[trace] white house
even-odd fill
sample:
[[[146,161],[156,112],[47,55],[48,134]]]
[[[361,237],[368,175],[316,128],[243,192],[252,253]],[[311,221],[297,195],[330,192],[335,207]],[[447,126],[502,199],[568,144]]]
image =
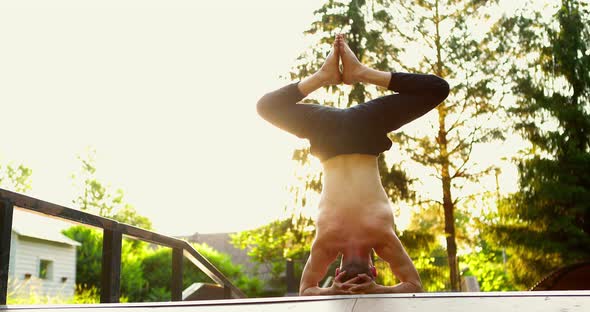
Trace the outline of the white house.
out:
[[[74,295],[76,276],[76,247],[81,244],[61,234],[61,230],[72,225],[67,223],[46,217],[36,215],[26,212],[15,210],[13,220],[10,250],[9,275],[9,284],[8,295],[16,297],[28,297],[31,293],[40,296],[60,297],[66,299],[70,298]]]

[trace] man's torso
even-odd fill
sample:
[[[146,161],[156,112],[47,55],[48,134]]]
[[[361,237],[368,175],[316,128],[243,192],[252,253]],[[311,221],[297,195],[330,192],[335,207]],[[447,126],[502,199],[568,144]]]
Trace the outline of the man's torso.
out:
[[[371,249],[381,244],[383,239],[390,236],[393,232],[393,215],[389,200],[381,184],[376,162],[376,157],[368,155],[344,155],[324,163],[324,183],[316,223],[317,228],[316,241],[340,250],[354,246]]]

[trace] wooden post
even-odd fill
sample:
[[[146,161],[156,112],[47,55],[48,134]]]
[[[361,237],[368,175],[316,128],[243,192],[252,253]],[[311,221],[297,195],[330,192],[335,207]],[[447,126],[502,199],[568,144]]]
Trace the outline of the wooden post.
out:
[[[172,268],[171,291],[171,301],[182,301],[183,281],[183,248],[173,248],[172,257]]]
[[[13,204],[7,200],[0,200],[0,305],[6,305],[7,300],[8,286],[9,263],[10,259],[10,250],[12,226],[13,214]]]
[[[121,232],[105,229],[103,231],[102,269],[101,276],[101,297],[100,299],[101,303],[118,303],[120,295],[120,283],[121,261],[122,236]]]
[[[224,298],[227,299],[231,299],[232,297],[232,291],[230,286],[228,285],[223,285],[224,289]]]
[[[295,278],[294,261],[292,260],[286,260],[286,279],[287,291],[287,295],[290,296],[294,295],[298,293],[297,284],[297,282]]]

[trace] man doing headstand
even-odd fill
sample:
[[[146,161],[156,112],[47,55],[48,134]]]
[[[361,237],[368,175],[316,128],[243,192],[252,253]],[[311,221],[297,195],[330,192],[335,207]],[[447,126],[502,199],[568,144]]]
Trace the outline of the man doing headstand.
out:
[[[324,172],[323,185],[316,224],[316,235],[311,247],[311,253],[303,272],[300,287],[300,295],[333,295],[340,294],[422,292],[420,277],[411,260],[394,231],[392,207],[381,183],[376,157],[393,145],[386,135],[433,109],[449,95],[449,85],[445,80],[433,75],[378,71],[361,64],[347,44],[342,35],[337,35],[332,50],[319,71],[297,83],[290,84],[263,96],[257,104],[258,113],[265,119],[280,128],[310,141],[311,153],[321,160]],[[297,103],[314,91],[322,87],[341,83],[349,84],[360,83],[372,84],[396,92],[373,100],[344,109],[312,104]],[[375,283],[376,271],[370,258],[373,251],[381,258],[387,262],[400,283],[394,286],[384,286]],[[340,255],[342,256],[341,265],[337,271],[333,284],[327,288],[320,287],[319,283],[326,275],[328,267]],[[342,72],[339,65],[341,60]]]

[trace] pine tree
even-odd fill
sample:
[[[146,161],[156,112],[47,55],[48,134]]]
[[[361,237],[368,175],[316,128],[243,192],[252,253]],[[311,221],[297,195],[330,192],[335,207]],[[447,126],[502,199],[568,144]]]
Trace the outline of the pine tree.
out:
[[[553,20],[536,28],[530,26],[538,24],[540,13],[531,16],[524,14],[504,20],[503,27],[506,34],[511,34],[514,39],[512,43],[519,48],[514,55],[524,57],[535,57],[524,69],[513,69],[512,73],[515,77],[514,92],[518,97],[518,106],[510,111],[517,117],[516,128],[531,144],[524,158],[518,162],[520,191],[506,198],[501,204],[499,223],[493,227],[494,240],[509,246],[511,267],[517,283],[522,287],[530,287],[551,271],[563,265],[590,258],[590,116],[588,111],[590,102],[590,17],[587,5],[583,1],[562,0]]]

